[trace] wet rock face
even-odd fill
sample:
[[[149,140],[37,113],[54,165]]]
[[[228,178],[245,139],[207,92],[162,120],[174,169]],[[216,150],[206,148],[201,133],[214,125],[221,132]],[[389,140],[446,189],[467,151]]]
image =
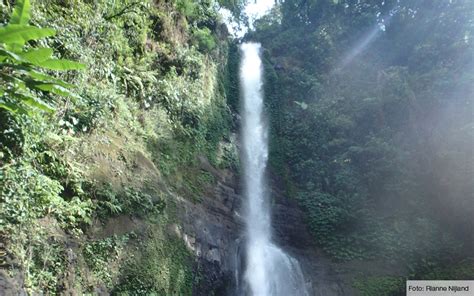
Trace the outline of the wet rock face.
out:
[[[0,269],[0,295],[11,296],[26,296],[27,294],[25,290],[22,287],[24,281],[21,275],[16,275],[18,276],[12,278],[12,277],[8,275],[6,271]]]
[[[239,214],[241,202],[241,196],[237,193],[238,183],[236,176],[229,171],[219,171],[211,167],[205,159],[200,159],[202,169],[212,174],[217,182],[202,199],[198,204],[184,198],[178,197],[178,220],[180,224],[175,226],[174,232],[183,239],[189,251],[196,255],[195,270],[196,278],[194,282],[193,295],[228,295],[233,288],[236,257],[236,242],[243,232],[244,226]]]
[[[235,295],[235,285],[237,277],[235,270],[243,263],[238,254],[243,241],[242,237],[245,225],[241,217],[241,206],[244,199],[239,193],[238,177],[230,172],[223,172],[211,167],[205,159],[201,159],[202,168],[215,176],[217,183],[199,203],[194,203],[186,199],[178,197],[178,217],[181,225],[173,225],[173,232],[183,239],[189,250],[196,255],[195,274],[200,276],[195,280],[193,291],[194,295]],[[300,262],[311,296],[349,296],[353,294],[349,286],[345,285],[341,279],[339,274],[334,271],[333,263],[318,249],[310,232],[304,221],[304,215],[295,200],[285,197],[277,185],[282,183],[273,178],[272,187],[272,219],[274,240]]]
[[[281,182],[274,181],[273,191],[271,192],[272,200],[272,221],[274,240],[292,256],[298,260],[301,266],[307,285],[308,290],[311,296],[349,296],[354,295],[351,287],[344,282],[341,274],[336,273],[334,264],[317,247],[307,225],[304,223],[304,213],[295,200],[284,196],[276,184]]]

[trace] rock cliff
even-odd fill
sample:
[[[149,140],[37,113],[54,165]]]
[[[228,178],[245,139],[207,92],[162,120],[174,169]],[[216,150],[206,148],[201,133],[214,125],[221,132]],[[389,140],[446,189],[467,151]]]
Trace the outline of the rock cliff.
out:
[[[243,243],[243,234],[245,225],[242,219],[242,203],[241,186],[238,175],[228,170],[220,171],[212,167],[206,159],[201,158],[201,169],[205,170],[214,175],[217,181],[216,185],[210,189],[199,203],[194,203],[186,199],[178,198],[178,209],[181,225],[172,225],[172,231],[184,241],[187,247],[196,257],[195,269],[201,273],[201,277],[195,284],[193,291],[194,295],[234,295],[236,282],[239,277],[238,272],[240,263],[243,259],[241,250]],[[315,296],[342,296],[353,295],[352,288],[343,280],[343,275],[336,271],[336,265],[329,260],[317,247],[304,221],[304,214],[296,202],[284,195],[277,177],[272,177],[272,221],[275,241],[299,261],[303,270],[310,293]]]

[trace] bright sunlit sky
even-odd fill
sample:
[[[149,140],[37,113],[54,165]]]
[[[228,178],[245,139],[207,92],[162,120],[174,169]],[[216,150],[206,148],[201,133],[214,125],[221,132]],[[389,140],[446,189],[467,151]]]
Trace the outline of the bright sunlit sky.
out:
[[[272,8],[275,3],[275,0],[250,0],[243,12],[249,17],[250,24],[252,24],[254,20],[262,16]],[[236,24],[232,20],[231,13],[225,9],[221,9],[221,13],[228,27],[230,33],[235,35],[238,37],[242,37],[246,32],[248,28],[241,28],[240,30],[236,30],[234,26]]]
[[[249,5],[248,3],[245,9],[245,13],[252,19],[257,18],[262,16],[274,5],[275,1],[276,0],[249,0]]]

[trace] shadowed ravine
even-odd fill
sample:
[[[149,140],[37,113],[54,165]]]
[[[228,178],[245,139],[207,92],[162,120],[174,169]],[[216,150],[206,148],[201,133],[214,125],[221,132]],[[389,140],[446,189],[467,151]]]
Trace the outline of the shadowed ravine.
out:
[[[307,295],[304,278],[298,261],[285,253],[282,249],[272,243],[270,211],[268,203],[267,188],[265,180],[265,172],[268,155],[267,130],[263,113],[262,82],[262,67],[259,53],[261,44],[246,43],[241,46],[242,54],[242,62],[240,70],[240,77],[243,95],[242,113],[243,117],[242,131],[244,179],[246,205],[245,210],[246,232],[246,242],[245,249],[246,265],[243,277],[243,287],[239,287],[241,294],[258,296],[277,295]]]

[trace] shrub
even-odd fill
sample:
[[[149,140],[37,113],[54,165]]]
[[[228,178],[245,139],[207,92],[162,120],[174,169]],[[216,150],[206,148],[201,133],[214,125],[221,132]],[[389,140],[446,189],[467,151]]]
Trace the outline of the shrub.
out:
[[[197,28],[193,30],[193,32],[194,44],[198,47],[200,51],[205,52],[209,52],[216,48],[216,41],[214,36],[209,28],[206,27],[201,29]]]

